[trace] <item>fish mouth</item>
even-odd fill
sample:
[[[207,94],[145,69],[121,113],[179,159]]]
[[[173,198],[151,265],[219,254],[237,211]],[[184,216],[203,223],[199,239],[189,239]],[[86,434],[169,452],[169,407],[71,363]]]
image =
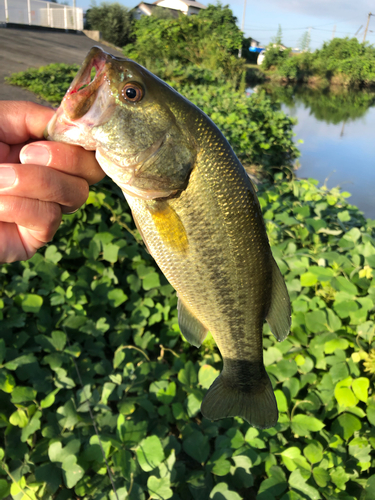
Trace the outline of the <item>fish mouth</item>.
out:
[[[44,138],[81,145],[88,150],[95,150],[97,146],[96,141],[85,132],[90,128],[106,123],[110,118],[115,108],[116,103],[108,75],[111,70],[111,66],[115,58],[98,47],[93,47],[87,55],[80,69],[73,80],[60,105],[54,116],[47,126]]]
[[[84,61],[80,69],[73,80],[63,100],[61,105],[69,119],[73,121],[85,116],[95,101],[98,90],[103,84],[106,77],[106,68],[108,61],[113,58],[108,54],[98,47],[93,47],[89,52]],[[96,71],[92,78],[93,68]]]

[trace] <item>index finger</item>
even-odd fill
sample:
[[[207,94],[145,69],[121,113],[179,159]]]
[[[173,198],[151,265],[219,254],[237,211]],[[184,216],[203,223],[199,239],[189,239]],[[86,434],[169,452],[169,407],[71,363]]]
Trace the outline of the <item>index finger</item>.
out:
[[[43,138],[43,132],[48,122],[52,117],[54,113],[53,109],[35,103],[24,101],[0,101],[0,142],[4,142],[7,144],[17,144],[25,142],[30,139],[39,139]]]

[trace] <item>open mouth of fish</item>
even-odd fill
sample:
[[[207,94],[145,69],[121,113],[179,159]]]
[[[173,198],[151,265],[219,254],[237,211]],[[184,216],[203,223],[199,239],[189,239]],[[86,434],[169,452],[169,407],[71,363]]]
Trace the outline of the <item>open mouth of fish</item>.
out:
[[[46,138],[51,137],[58,141],[60,136],[67,142],[80,145],[89,150],[95,150],[98,144],[86,133],[88,129],[106,122],[114,111],[115,101],[111,91],[108,75],[113,57],[97,47],[93,47],[86,57],[80,69],[72,82],[52,120],[48,124],[45,134]]]

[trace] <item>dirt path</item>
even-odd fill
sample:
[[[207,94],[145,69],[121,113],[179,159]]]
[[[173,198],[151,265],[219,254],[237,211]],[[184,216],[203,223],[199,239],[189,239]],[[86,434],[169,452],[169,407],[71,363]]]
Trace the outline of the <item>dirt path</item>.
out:
[[[31,67],[38,67],[53,63],[81,64],[85,56],[91,47],[95,45],[101,46],[108,52],[121,56],[121,52],[113,50],[90,39],[83,34],[72,34],[59,31],[47,31],[28,29],[0,28],[0,100],[25,100],[43,104],[48,104],[43,100],[36,97],[33,93],[18,87],[9,85],[4,82],[4,78],[12,73],[26,70]]]

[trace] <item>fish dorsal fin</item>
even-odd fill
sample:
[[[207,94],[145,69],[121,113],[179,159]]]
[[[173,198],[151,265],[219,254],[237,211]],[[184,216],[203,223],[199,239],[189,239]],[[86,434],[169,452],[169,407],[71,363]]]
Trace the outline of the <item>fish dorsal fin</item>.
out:
[[[190,311],[185,305],[179,297],[177,306],[178,312],[178,321],[180,329],[183,335],[188,342],[196,347],[200,347],[203,341],[206,336],[208,330]]]
[[[284,340],[287,336],[290,330],[291,322],[291,307],[288,293],[284,279],[274,259],[272,257],[272,287],[271,304],[266,319],[274,336],[275,336],[278,341]]]

